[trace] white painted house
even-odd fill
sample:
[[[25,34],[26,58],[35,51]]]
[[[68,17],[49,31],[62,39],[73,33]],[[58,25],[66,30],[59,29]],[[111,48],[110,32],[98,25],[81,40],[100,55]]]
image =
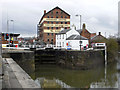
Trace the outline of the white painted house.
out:
[[[56,46],[61,48],[62,49],[69,49],[76,50],[80,50],[80,40],[82,42],[81,45],[81,49],[84,47],[88,46],[88,39],[82,36],[81,37],[79,33],[77,29],[76,31],[74,26],[70,29],[63,29],[62,27],[61,31],[57,34],[56,35]]]
[[[68,48],[71,47],[72,50],[80,50],[81,47],[81,50],[84,50],[85,49],[88,48],[88,43],[90,43],[88,42],[88,39],[82,36],[79,35],[73,35],[67,38],[66,40],[67,41]],[[81,44],[80,44],[81,43]],[[80,46],[81,45],[81,46]]]

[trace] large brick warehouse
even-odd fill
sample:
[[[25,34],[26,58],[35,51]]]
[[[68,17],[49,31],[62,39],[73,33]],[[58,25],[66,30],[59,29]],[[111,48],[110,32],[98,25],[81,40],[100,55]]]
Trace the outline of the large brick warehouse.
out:
[[[37,26],[38,30],[37,28],[37,36],[40,42],[43,42],[45,44],[54,44],[55,46],[55,40],[56,42],[55,38],[56,40],[55,34],[59,32],[61,30],[61,26],[62,27],[66,29],[69,29],[70,27],[70,15],[60,8],[58,7],[56,7],[51,10],[47,12],[45,11],[47,10],[44,10],[44,14],[39,22],[39,24]]]

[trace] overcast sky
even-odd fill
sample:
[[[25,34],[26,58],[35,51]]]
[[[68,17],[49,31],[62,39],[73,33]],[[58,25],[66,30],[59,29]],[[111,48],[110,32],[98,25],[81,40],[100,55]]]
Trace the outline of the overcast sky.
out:
[[[79,17],[74,16],[77,14],[81,14],[82,16],[82,23],[86,23],[86,27],[89,31],[95,33],[93,32],[99,33],[97,32],[102,32],[103,35],[105,35],[105,31],[107,36],[116,34],[118,31],[118,1],[120,0],[3,0],[2,3],[2,32],[6,32],[7,30],[7,17],[8,19],[9,20],[14,20],[14,32],[16,33],[20,33],[22,37],[23,36],[36,36],[37,26],[38,23],[44,12],[44,10],[48,11],[52,9],[57,6],[59,7],[71,15],[71,25],[74,24],[75,24],[78,30],[79,27]],[[9,28],[9,32],[13,32],[13,22],[9,21]]]

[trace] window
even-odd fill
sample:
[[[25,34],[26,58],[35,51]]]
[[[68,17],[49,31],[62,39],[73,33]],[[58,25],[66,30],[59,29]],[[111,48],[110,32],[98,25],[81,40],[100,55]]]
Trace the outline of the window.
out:
[[[49,20],[47,23],[49,24]]]
[[[64,33],[63,35],[63,40],[64,38]]]
[[[58,12],[55,13],[58,14]]]
[[[67,24],[67,22],[64,23]]]
[[[61,46],[61,41],[60,43],[60,48]]]
[[[58,29],[58,27],[55,28]]]
[[[60,17],[63,18],[63,16]]]
[[[46,28],[49,29],[49,27]]]
[[[67,16],[64,17],[67,18]]]
[[[67,29],[67,27],[64,28]]]
[[[59,44],[57,41],[57,46],[58,48],[58,44]]]
[[[50,23],[53,24],[53,22]]]
[[[53,29],[53,27],[50,28]]]
[[[58,24],[58,22],[55,23]]]
[[[62,47],[64,47],[64,42],[62,42]]]
[[[53,18],[53,16],[50,17]]]
[[[61,13],[62,14],[63,14],[62,10]]]
[[[53,33],[50,34],[53,36]]]
[[[63,22],[60,23],[63,24]]]
[[[55,17],[58,18],[58,16]]]
[[[49,32],[48,35],[49,37]]]
[[[53,42],[53,39],[50,40]]]
[[[46,40],[49,41],[49,39]]]
[[[49,16],[46,17],[49,18]]]

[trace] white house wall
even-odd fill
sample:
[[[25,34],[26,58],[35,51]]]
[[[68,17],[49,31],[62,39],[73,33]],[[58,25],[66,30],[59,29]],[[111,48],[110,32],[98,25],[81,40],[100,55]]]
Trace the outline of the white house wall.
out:
[[[66,48],[66,34],[59,34],[61,35],[56,35],[56,45],[57,47]]]
[[[71,46],[71,49],[74,50],[80,50],[80,42],[79,44],[80,40],[67,40],[67,44],[69,41],[69,45],[67,46]],[[87,44],[88,46],[88,40],[82,40],[81,39],[82,43],[81,46],[82,44],[81,48],[82,50],[82,47],[86,46]],[[67,47],[66,48],[67,50]]]
[[[79,42],[80,40],[66,40],[67,38],[73,35],[80,35],[73,27],[72,30],[71,30],[67,32],[65,33],[67,34],[60,34],[56,35],[56,47],[59,47],[63,49],[67,49],[67,47],[66,43],[70,42],[70,44],[73,50],[80,50],[80,48],[79,44],[80,46]],[[82,44],[83,46],[82,47],[87,45],[88,44],[88,40],[81,40],[83,43]],[[63,37],[64,37],[64,38],[63,39]]]

